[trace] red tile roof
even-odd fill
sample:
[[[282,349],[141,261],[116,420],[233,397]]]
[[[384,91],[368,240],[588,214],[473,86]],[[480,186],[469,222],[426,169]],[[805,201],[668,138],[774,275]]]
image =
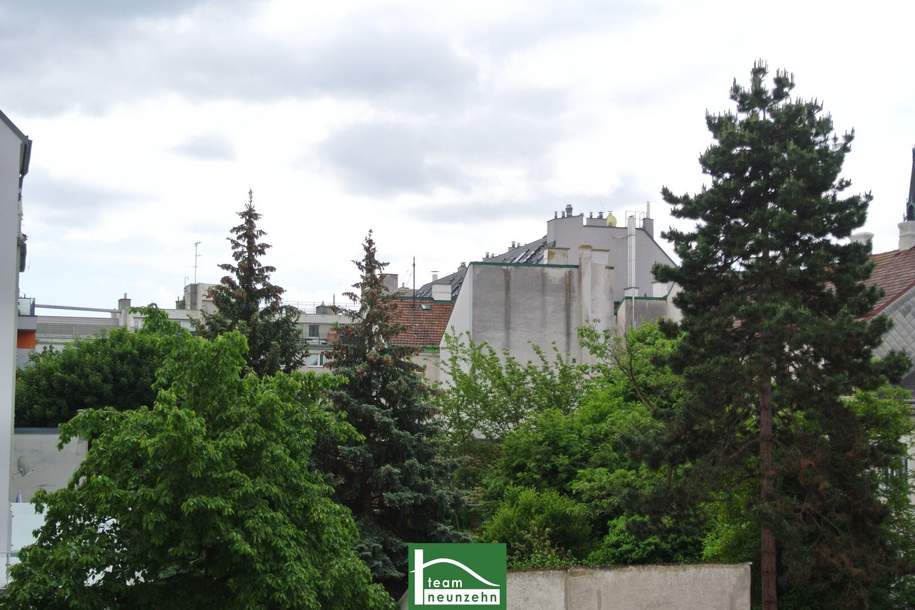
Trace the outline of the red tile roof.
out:
[[[395,302],[395,318],[398,323],[404,326],[404,330],[393,339],[395,344],[420,348],[433,346],[437,348],[446,330],[453,306],[453,301],[434,301],[426,299],[419,299],[415,300],[405,298]]]
[[[884,291],[884,295],[875,305],[867,317],[872,317],[878,314],[898,298],[915,286],[915,247],[905,250],[897,250],[873,255],[871,259],[875,265],[867,284],[875,285]]]

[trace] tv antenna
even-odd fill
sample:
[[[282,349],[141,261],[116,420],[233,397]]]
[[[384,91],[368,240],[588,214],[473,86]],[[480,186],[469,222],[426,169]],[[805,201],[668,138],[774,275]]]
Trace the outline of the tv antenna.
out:
[[[202,242],[197,240],[194,244],[194,267],[193,265],[194,273],[194,284],[198,283],[197,282],[197,276],[198,260],[199,256],[198,251],[198,247]]]

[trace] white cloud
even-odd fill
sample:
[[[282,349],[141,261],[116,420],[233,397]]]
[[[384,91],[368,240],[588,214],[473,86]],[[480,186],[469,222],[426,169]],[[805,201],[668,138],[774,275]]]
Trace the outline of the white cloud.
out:
[[[295,300],[328,300],[351,284],[362,237],[374,227],[380,253],[406,281],[416,255],[418,282],[516,242],[543,236],[546,219],[568,202],[585,211],[641,209],[650,197],[660,231],[671,222],[658,190],[695,191],[703,182],[696,157],[709,144],[703,113],[729,109],[728,89],[734,77],[745,82],[754,58],[795,72],[799,95],[822,98],[840,129],[856,127],[857,139],[845,171],[859,190],[873,190],[875,199],[867,225],[880,251],[894,248],[909,177],[911,144],[915,143],[915,83],[911,82],[908,28],[915,11],[902,3],[798,2],[747,3],[485,1],[434,4],[415,1],[233,2],[197,0],[167,3],[90,2],[92,10],[38,9],[35,2],[0,8],[0,23],[20,23],[19,29],[0,25],[0,51],[12,60],[0,78],[5,111],[36,141],[24,201],[32,268],[21,277],[24,289],[46,302],[110,306],[125,291],[141,303],[177,293],[193,265],[193,242],[202,240],[199,279],[214,281],[221,275],[216,265],[229,257],[225,236],[252,187],[280,282]]]

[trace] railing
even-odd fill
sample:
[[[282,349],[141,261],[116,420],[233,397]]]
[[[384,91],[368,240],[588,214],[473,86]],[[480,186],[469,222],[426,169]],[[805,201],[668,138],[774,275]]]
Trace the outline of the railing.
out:
[[[314,302],[284,301],[282,304],[294,307],[304,314],[337,315],[342,317],[347,315],[332,304]]]

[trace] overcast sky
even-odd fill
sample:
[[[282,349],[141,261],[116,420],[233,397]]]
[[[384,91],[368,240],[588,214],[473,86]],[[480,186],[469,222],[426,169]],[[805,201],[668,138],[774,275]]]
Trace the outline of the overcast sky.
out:
[[[650,202],[661,231],[672,222],[658,192],[665,184],[676,192],[695,191],[703,182],[696,158],[709,143],[703,113],[729,109],[728,90],[734,77],[745,83],[756,57],[794,72],[799,96],[822,99],[840,131],[855,128],[857,138],[844,170],[855,188],[875,195],[865,229],[875,233],[875,251],[894,250],[908,187],[915,133],[915,91],[911,31],[915,11],[905,2],[623,2],[614,0],[409,2],[185,0],[0,0],[0,107],[34,142],[31,169],[24,186],[24,230],[29,236],[29,268],[21,277],[22,291],[42,303],[112,307],[124,291],[137,303],[171,306],[193,270],[193,243],[200,240],[199,281],[219,281],[217,264],[228,259],[227,235],[251,188],[272,248],[267,259],[292,301],[328,301],[354,281],[362,236],[374,228],[380,254],[409,286],[411,257],[416,256],[417,285],[475,259],[545,235],[545,221],[569,202],[580,211],[612,211],[619,217]]]

